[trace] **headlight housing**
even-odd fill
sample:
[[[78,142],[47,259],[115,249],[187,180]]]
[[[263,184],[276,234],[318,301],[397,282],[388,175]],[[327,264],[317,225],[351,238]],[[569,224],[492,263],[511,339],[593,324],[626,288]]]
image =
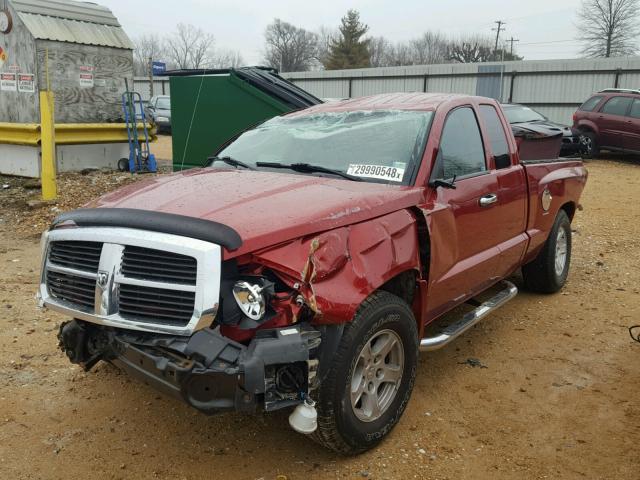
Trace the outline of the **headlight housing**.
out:
[[[257,284],[253,284],[246,281],[239,281],[234,284],[232,291],[235,300],[238,306],[244,314],[251,319],[256,321],[261,319],[265,315],[266,309],[266,301],[263,292],[265,287]]]

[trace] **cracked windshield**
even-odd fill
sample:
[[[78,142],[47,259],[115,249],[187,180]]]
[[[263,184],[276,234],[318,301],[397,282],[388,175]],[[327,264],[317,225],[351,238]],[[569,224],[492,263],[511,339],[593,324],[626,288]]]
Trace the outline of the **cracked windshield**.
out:
[[[433,112],[427,111],[409,111],[379,110],[369,111],[335,112],[279,117],[272,119],[245,133],[219,153],[217,157],[228,157],[253,167],[262,162],[274,162],[286,164],[307,164],[337,171],[368,181],[387,182],[405,184],[409,182],[422,154],[427,131]],[[215,168],[229,168],[223,164],[215,163]]]

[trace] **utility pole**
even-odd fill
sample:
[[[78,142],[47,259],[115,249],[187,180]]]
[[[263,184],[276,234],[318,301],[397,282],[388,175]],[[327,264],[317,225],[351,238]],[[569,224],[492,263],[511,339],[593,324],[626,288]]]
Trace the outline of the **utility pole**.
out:
[[[153,58],[149,56],[148,63],[149,81],[150,88],[149,86],[150,96],[151,99],[154,95],[154,88],[153,67]]]
[[[508,40],[506,41],[510,43],[510,52],[511,56],[513,56],[513,52],[514,42],[518,42],[521,40],[513,38],[513,36]]]
[[[501,32],[505,30],[504,26],[507,23],[500,20],[493,22],[497,24],[497,28],[493,28],[492,31],[496,31],[496,37],[495,44],[494,53],[497,52],[500,34]]]

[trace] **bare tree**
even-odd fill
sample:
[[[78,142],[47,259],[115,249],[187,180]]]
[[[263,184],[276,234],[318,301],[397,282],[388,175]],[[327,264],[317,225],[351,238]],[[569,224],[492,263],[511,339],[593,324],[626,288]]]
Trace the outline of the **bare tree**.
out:
[[[583,54],[588,57],[607,57],[633,55],[638,51],[637,39],[640,32],[639,18],[640,12],[640,0],[583,0],[581,9],[578,13],[578,26],[581,32],[579,39],[584,43]]]
[[[371,38],[369,42],[369,47],[370,63],[372,67],[385,67],[393,65],[395,51],[395,47],[385,38],[381,36]]]
[[[318,36],[314,33],[308,31],[276,18],[266,29],[265,34],[266,49],[265,50],[265,59],[268,65],[281,71],[302,71],[309,70],[316,61],[318,54]]]
[[[209,63],[208,67],[213,68],[237,68],[242,66],[245,64],[244,60],[242,56],[239,51],[225,50],[216,50]]]
[[[495,52],[493,50],[493,45],[492,40],[487,37],[472,35],[460,39],[451,43],[448,55],[448,59],[454,62],[463,63],[475,63],[496,60]]]
[[[169,57],[178,69],[195,69],[208,67],[213,57],[213,48],[215,41],[214,36],[205,32],[200,28],[190,25],[180,23],[172,37],[171,41],[166,42]]]
[[[158,34],[145,34],[138,37],[134,38],[134,67],[135,75],[148,75],[149,71],[149,58],[159,61],[167,61],[167,53],[163,39]]]
[[[450,46],[450,41],[443,35],[437,32],[431,32],[427,31],[421,36],[411,41],[410,44],[412,51],[413,63],[417,65],[421,65],[442,63],[446,63]]]
[[[339,31],[335,28],[325,27],[327,26],[321,26],[317,33],[318,43],[316,55],[316,58],[320,65],[321,66],[328,60],[330,49],[331,44],[336,41],[339,35]]]

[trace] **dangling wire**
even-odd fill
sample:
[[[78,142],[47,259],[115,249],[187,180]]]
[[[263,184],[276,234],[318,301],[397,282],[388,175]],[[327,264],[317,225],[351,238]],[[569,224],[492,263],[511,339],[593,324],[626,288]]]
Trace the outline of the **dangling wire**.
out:
[[[629,327],[629,333],[632,339],[640,343],[640,332],[634,335],[634,330],[640,329],[640,325],[637,325]]]
[[[189,144],[190,136],[195,116],[198,105],[202,87],[205,75],[205,70],[203,67],[202,72],[201,79],[192,116],[189,127],[186,140],[182,158],[180,171],[184,170],[183,169],[184,163],[186,156],[187,149]]]

